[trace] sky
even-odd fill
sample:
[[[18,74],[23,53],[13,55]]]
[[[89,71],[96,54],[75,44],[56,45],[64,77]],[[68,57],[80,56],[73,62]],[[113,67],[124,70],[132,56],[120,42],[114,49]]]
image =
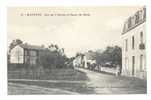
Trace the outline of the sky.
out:
[[[10,44],[12,40],[16,39],[20,39],[24,42],[34,45],[43,45],[47,46],[50,44],[57,44],[60,48],[64,48],[65,50],[65,54],[69,57],[76,56],[74,55],[78,52],[85,52],[89,50],[98,50],[103,49],[108,46],[112,46],[117,45],[121,46],[121,34],[123,29],[123,25],[125,21],[128,17],[133,15],[136,11],[140,9],[142,6],[100,6],[96,7],[8,7],[7,10],[7,21],[8,45]],[[44,16],[44,14],[72,14],[87,14],[86,16],[82,15],[82,16],[49,16]],[[28,17],[27,14],[32,14]]]

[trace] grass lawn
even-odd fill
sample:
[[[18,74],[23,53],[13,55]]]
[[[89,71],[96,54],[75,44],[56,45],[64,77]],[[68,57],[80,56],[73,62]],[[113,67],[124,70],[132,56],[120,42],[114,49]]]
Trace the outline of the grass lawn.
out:
[[[21,69],[9,70],[8,73],[8,79],[22,79],[39,80],[55,80],[59,82],[42,81],[12,81],[8,80],[9,83],[17,83],[21,84],[30,85],[38,86],[46,88],[53,88],[65,90],[73,92],[75,92],[83,94],[90,94],[94,93],[93,88],[91,87],[87,87],[87,86],[86,82],[79,82],[82,81],[87,81],[88,79],[87,75],[85,73],[75,69],[67,68],[57,69],[45,70],[44,69],[42,73],[34,69],[26,70],[28,69],[19,68]],[[65,82],[61,81],[61,82],[58,80],[70,81],[72,82]],[[75,81],[77,82],[74,82]],[[78,82],[80,83],[77,83]]]
[[[49,70],[45,69],[44,71],[44,69],[41,71],[38,70],[38,68],[31,69],[27,69],[21,68],[20,69],[10,70],[8,72],[8,79],[29,79],[44,80],[68,80],[72,81],[73,80],[75,81],[86,80],[88,79],[85,73],[82,72],[75,69],[69,68],[60,68],[62,69],[57,68]]]

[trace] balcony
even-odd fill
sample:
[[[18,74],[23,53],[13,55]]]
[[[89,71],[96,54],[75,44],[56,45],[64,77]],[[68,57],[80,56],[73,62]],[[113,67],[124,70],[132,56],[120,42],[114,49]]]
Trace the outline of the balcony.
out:
[[[140,50],[144,50],[145,49],[145,45],[146,44],[143,43],[139,44],[139,48]]]

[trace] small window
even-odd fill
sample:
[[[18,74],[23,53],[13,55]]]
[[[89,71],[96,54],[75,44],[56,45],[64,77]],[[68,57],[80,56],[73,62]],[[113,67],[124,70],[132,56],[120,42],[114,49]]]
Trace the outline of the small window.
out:
[[[125,51],[128,51],[128,39],[126,39],[125,42]]]
[[[128,20],[128,28],[130,28],[132,23],[131,19],[132,20],[131,16]]]
[[[140,42],[143,43],[143,32],[140,32]]]
[[[135,49],[135,39],[133,35],[132,38],[132,49]]]
[[[135,15],[135,24],[138,24],[139,22],[139,10]]]
[[[144,10],[144,13],[143,18],[146,19],[146,8],[142,9]]]

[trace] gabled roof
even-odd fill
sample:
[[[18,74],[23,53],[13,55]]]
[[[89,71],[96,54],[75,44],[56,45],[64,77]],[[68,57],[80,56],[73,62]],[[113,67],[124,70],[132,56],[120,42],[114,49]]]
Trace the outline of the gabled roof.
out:
[[[19,46],[25,49],[36,50],[44,50],[45,48],[41,46],[34,45],[24,44],[20,44]]]

